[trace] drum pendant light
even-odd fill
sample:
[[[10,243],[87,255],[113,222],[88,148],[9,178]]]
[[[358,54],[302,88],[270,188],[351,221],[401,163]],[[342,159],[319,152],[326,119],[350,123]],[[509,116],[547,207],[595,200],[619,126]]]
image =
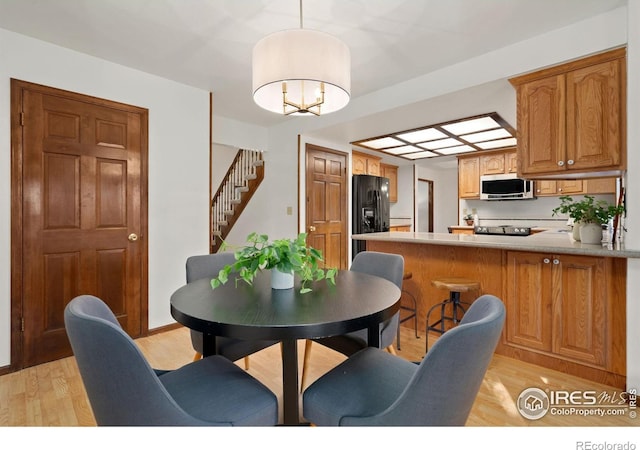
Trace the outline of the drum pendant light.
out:
[[[256,44],[253,50],[252,70],[253,80],[253,96],[255,103],[266,110],[287,115],[318,115],[334,112],[346,106],[350,98],[350,50],[344,43],[335,37],[323,32],[303,29],[302,16],[302,0],[300,0],[300,28],[276,32],[265,37]]]

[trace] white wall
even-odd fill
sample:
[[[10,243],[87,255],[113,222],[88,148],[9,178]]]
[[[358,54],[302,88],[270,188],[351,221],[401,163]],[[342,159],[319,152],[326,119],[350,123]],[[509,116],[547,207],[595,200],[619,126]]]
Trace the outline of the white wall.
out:
[[[155,328],[172,322],[169,309],[169,298],[172,292],[184,283],[184,261],[189,254],[208,251],[208,206],[209,119],[208,92],[190,87],[0,29],[0,184],[0,280],[0,367],[10,364],[10,164],[10,77],[18,79],[143,107],[149,110],[149,284],[149,327]]]
[[[433,181],[434,213],[434,232],[439,233],[448,233],[448,226],[457,224],[458,204],[458,199],[457,180],[458,174],[457,169],[437,169],[421,166],[417,166],[416,171],[415,189],[417,192],[417,179],[424,179]]]

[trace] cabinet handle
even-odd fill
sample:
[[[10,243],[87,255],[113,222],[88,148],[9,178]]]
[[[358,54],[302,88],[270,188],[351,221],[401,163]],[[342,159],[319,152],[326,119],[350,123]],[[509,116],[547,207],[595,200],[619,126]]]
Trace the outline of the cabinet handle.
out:
[[[544,258],[543,261],[545,264],[549,264],[550,263],[550,259],[548,258]]]
[[[564,166],[564,161],[558,161],[557,164],[559,166]]]
[[[554,259],[553,262],[554,265],[558,265],[560,262],[558,259]]]
[[[571,160],[571,159],[567,161],[568,166],[569,165],[573,165],[574,164],[574,160]]]

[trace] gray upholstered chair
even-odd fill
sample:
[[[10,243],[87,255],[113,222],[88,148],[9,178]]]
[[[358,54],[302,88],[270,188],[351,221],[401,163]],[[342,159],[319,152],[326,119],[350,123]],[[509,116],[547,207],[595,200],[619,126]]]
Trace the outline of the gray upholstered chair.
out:
[[[458,326],[444,333],[437,341],[418,365],[375,348],[367,348],[355,354],[320,378],[305,390],[303,397],[303,416],[315,425],[341,426],[461,426],[465,424],[499,339],[505,318],[505,309],[501,300],[491,295],[483,295],[472,304]]]
[[[357,254],[354,258],[350,270],[384,278],[392,282],[402,290],[404,271],[404,259],[401,255],[369,251],[364,251]],[[304,389],[309,361],[313,341],[349,356],[368,346],[367,330],[363,329],[344,335],[315,339],[306,341],[305,346],[301,379],[301,390]],[[399,311],[390,319],[380,324],[380,348],[386,349],[390,354],[395,354],[393,343],[398,331],[399,323]]]
[[[224,252],[220,253],[199,255],[189,257],[186,262],[186,281],[189,283],[204,278],[215,278],[224,266],[233,264],[235,261],[234,253]],[[246,340],[224,337],[216,337],[217,353],[232,361],[234,361],[244,358],[245,369],[249,370],[249,360],[248,356],[254,353],[277,343],[277,341],[253,340]],[[192,344],[195,351],[194,361],[202,358],[203,342],[203,336],[201,332],[190,330]]]
[[[99,298],[87,294],[73,299],[65,308],[64,317],[66,329],[97,424],[103,426],[125,426],[129,425],[146,426],[213,426],[266,426],[278,424],[277,398],[268,388],[227,359],[219,356],[208,357],[171,371],[157,371],[152,368],[136,344],[123,330],[109,307]]]

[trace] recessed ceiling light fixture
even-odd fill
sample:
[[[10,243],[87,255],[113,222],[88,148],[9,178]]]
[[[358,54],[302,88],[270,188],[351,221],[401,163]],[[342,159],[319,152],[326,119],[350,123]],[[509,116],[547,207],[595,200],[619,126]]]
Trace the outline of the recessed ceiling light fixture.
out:
[[[412,160],[494,149],[507,148],[516,146],[516,132],[499,114],[494,112],[485,114],[427,126],[376,137],[355,141],[350,143],[360,147]]]
[[[317,115],[330,113],[338,110],[349,104],[351,80],[350,73],[350,52],[348,47],[337,38],[326,33],[303,28],[302,0],[300,0],[300,28],[276,32],[265,37],[256,44],[253,50],[252,70],[253,80],[253,96],[255,103],[266,110],[287,115]]]

